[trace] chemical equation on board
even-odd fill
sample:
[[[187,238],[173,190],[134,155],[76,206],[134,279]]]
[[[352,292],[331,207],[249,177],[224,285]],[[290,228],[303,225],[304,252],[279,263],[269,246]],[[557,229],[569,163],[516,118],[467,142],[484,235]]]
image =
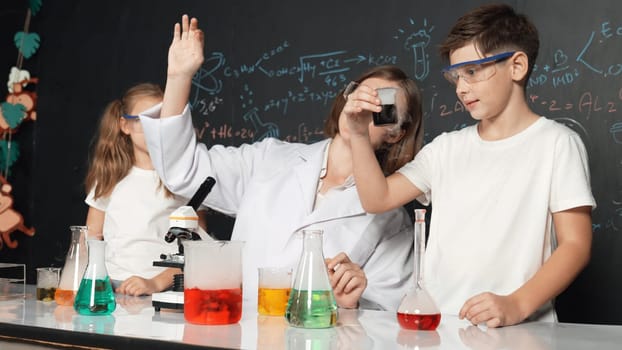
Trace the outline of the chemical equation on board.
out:
[[[198,139],[208,144],[217,143],[227,143],[223,141],[229,141],[235,139],[240,141],[240,143],[245,142],[251,142],[255,141],[255,135],[253,130],[246,128],[235,128],[229,124],[225,123],[218,125],[213,125],[206,121],[199,127],[195,127]]]
[[[198,139],[208,144],[219,143],[226,143],[235,140],[239,143],[249,143],[259,141],[267,137],[280,137],[279,128],[272,123],[264,123],[252,112],[244,116],[253,126],[253,128],[235,128],[231,125],[227,123],[217,125],[213,125],[206,121],[201,126],[196,128],[196,132]],[[281,139],[288,142],[294,142],[309,143],[321,140],[325,137],[322,128],[310,126],[305,123],[300,123],[297,128],[295,134],[282,135]]]
[[[294,142],[309,143],[317,141],[324,139],[324,134],[322,129],[318,127],[310,127],[304,123],[300,123],[297,128],[297,135],[286,135],[283,140],[289,142]]]
[[[558,112],[569,112],[569,111],[582,116],[589,120],[594,113],[617,113],[622,102],[622,89],[621,87],[615,98],[608,99],[598,95],[596,95],[589,91],[583,92],[580,96],[577,101],[563,101],[552,98],[544,98],[535,94],[529,94],[528,98],[535,107],[540,106],[544,107],[549,114],[554,114]]]
[[[362,63],[370,65],[397,64],[397,56],[389,55],[358,54],[350,55],[347,51],[341,50],[300,56],[292,66],[271,68],[267,63],[273,58],[283,53],[292,46],[286,39],[274,47],[264,52],[250,62],[233,67],[222,52],[213,52],[207,55],[202,67],[193,77],[190,103],[195,117],[203,116],[208,118],[218,113],[220,108],[236,110],[232,103],[239,103],[242,113],[242,120],[250,124],[247,130],[254,130],[255,141],[265,136],[279,135],[277,124],[260,121],[275,117],[267,114],[277,110],[279,116],[286,115],[290,104],[315,103],[325,106],[332,102],[339,92],[349,81],[345,73],[355,65]],[[274,92],[281,95],[264,97],[259,102],[249,85],[250,75],[259,74],[267,79],[282,78],[293,78],[288,91]],[[225,101],[221,94],[228,81],[233,79],[243,81],[239,101]],[[214,130],[210,133],[201,127],[198,134],[225,135],[235,135],[235,132],[226,132],[222,130]],[[312,79],[320,79],[319,84],[325,88],[313,89],[304,83]],[[300,139],[299,135],[291,137]],[[262,128],[268,128],[264,133]]]
[[[611,52],[619,52],[622,47],[622,24],[617,26],[608,21],[604,21],[599,25],[597,29],[588,34],[586,41],[581,47],[575,58],[571,59],[563,50],[559,49],[554,52],[553,57],[553,63],[545,63],[541,65],[535,65],[533,73],[528,82],[528,87],[542,86],[550,83],[555,88],[563,86],[572,85],[583,74],[595,74],[603,78],[612,79],[616,79],[622,75],[622,58],[618,55],[606,53]],[[614,60],[621,60],[619,63]]]
[[[363,54],[359,53],[352,54],[345,50],[337,50],[298,56],[297,62],[290,65],[273,67],[265,65],[269,60],[291,48],[291,44],[285,39],[277,46],[264,52],[255,60],[251,63],[246,63],[235,66],[227,65],[225,57],[218,53],[212,53],[211,58],[218,63],[215,68],[222,70],[222,74],[225,79],[241,79],[258,73],[268,78],[279,78],[296,77],[299,83],[305,83],[306,80],[320,78],[329,86],[335,86],[340,82],[325,78],[349,72],[354,65],[363,64],[374,66],[397,63],[397,55],[377,55],[370,53]]]
[[[529,88],[536,86],[541,86],[546,85],[549,81],[554,88],[555,88],[572,84],[579,78],[580,74],[578,68],[571,67],[568,56],[564,52],[564,51],[560,49],[555,51],[553,58],[553,65],[545,63],[542,66],[535,64],[527,86]]]
[[[275,64],[276,58],[294,49],[292,43],[287,40],[280,40],[274,45],[244,63],[234,64],[221,52],[215,51],[207,54],[201,69],[194,76],[190,102],[195,118],[204,117],[213,124],[212,117],[222,116],[224,111],[226,118],[241,118],[246,127],[236,131],[224,124],[215,128],[205,121],[199,121],[203,126],[197,130],[199,135],[211,135],[212,139],[238,137],[243,141],[249,138],[254,141],[267,137],[281,137],[303,142],[314,138],[318,134],[317,129],[303,125],[295,132],[285,135],[274,122],[287,114],[291,105],[311,103],[326,106],[332,102],[339,92],[351,79],[348,73],[357,65],[376,66],[391,64],[398,65],[398,56],[394,54],[383,54],[363,52],[351,52],[347,50],[329,50],[300,55],[288,64]],[[408,28],[400,29],[394,39],[402,41],[401,45],[412,57],[415,80],[423,80],[428,77],[430,67],[428,48],[434,28],[425,18],[420,25],[410,18]],[[292,79],[286,91],[273,90],[272,95],[258,97],[250,86],[258,84],[265,86],[265,82],[256,83],[260,79]],[[222,91],[229,88],[228,81],[241,80],[239,100],[225,101]],[[241,112],[241,116],[226,116],[228,110]]]
[[[275,123],[262,121],[259,115],[257,107],[252,107],[253,102],[252,98],[253,94],[251,90],[246,86],[243,90],[247,94],[239,96],[242,101],[242,106],[247,111],[243,114],[242,119],[247,125],[250,124],[250,127],[245,127],[237,129],[225,124],[219,126],[211,125],[208,121],[204,121],[202,126],[197,129],[197,135],[201,140],[205,134],[211,136],[211,140],[219,140],[236,138],[245,141],[259,141],[265,138],[270,137],[279,138],[279,127]],[[217,103],[223,100],[216,97],[211,102],[207,103],[203,100],[199,100],[193,110],[194,115],[206,115],[215,111]]]
[[[394,36],[394,39],[401,40],[406,36],[403,46],[405,50],[412,54],[413,70],[413,75],[414,79],[421,81],[425,80],[429,74],[429,55],[426,49],[430,43],[431,37],[430,33],[434,30],[434,26],[428,27],[427,19],[423,19],[423,28],[413,31],[398,29],[398,35]],[[414,19],[410,18],[409,21],[410,25],[416,25]]]

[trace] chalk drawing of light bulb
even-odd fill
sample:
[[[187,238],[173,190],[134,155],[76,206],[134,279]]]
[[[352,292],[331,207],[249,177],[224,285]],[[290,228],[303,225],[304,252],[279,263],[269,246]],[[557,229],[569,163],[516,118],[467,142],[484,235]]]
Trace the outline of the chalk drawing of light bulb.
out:
[[[253,108],[243,115],[243,119],[247,122],[251,122],[255,130],[254,135],[257,135],[254,137],[254,141],[259,141],[265,138],[271,137],[278,138],[279,136],[279,127],[275,123],[267,122],[263,122],[259,117],[257,108]]]

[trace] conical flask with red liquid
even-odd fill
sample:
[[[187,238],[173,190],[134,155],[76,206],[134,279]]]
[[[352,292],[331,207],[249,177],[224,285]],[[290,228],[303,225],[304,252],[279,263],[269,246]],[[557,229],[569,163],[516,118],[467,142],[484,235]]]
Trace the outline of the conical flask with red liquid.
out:
[[[415,264],[414,285],[403,298],[397,311],[397,316],[398,322],[402,328],[413,330],[435,330],[440,323],[441,316],[440,312],[433,299],[426,289],[423,282],[423,271],[425,247],[425,209],[416,209],[415,214],[414,237],[414,250]]]

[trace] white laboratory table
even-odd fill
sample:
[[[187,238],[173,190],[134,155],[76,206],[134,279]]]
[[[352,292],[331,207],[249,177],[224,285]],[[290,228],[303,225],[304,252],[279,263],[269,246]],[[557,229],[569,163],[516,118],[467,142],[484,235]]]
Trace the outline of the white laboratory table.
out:
[[[34,297],[34,286],[26,286],[26,298],[0,301],[0,348],[5,348],[1,344],[27,343],[52,347],[64,347],[68,344],[77,347],[121,349],[191,349],[196,348],[231,349],[419,349],[599,349],[622,349],[622,326],[534,322],[496,329],[475,326],[454,316],[443,315],[437,331],[411,331],[400,329],[394,312],[340,309],[338,325],[334,328],[314,330],[289,327],[283,317],[258,316],[254,307],[250,305],[244,307],[242,320],[237,324],[221,326],[206,326],[190,324],[184,321],[183,312],[170,310],[154,311],[150,297],[132,297],[117,295],[117,309],[109,316],[80,316],[69,306],[59,306],[52,302],[37,301]]]

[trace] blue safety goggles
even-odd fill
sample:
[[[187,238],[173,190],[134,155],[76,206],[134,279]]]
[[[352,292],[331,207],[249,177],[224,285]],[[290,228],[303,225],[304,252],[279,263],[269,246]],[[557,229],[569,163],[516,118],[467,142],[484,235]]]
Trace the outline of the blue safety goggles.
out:
[[[476,60],[463,62],[452,65],[445,68],[442,71],[443,76],[452,84],[457,84],[459,77],[469,84],[489,79],[496,71],[494,68],[495,64],[509,59],[517,51],[512,51],[510,52],[506,52]]]

